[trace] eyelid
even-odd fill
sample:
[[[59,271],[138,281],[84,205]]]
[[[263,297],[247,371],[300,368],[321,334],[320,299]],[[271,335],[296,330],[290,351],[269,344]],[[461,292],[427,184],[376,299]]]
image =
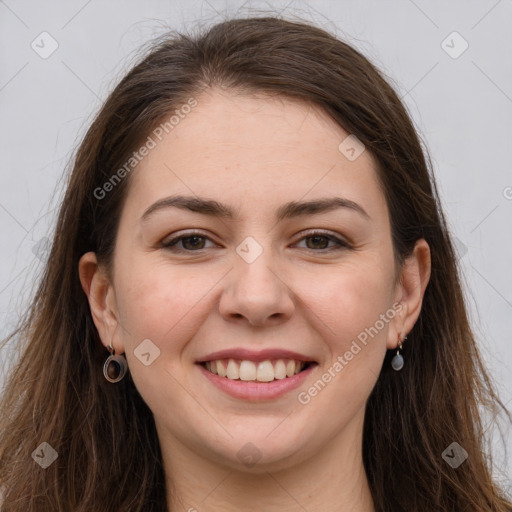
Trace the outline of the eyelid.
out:
[[[305,237],[306,238],[317,235],[319,236],[323,236],[336,243],[339,247],[332,247],[329,249],[325,249],[316,251],[312,249],[307,249],[316,252],[327,252],[332,251],[337,249],[348,248],[352,248],[352,244],[346,238],[342,236],[327,230],[313,228],[309,230],[304,231],[298,234],[298,241],[302,241]]]
[[[170,247],[176,243],[178,243],[181,239],[195,236],[199,236],[203,238],[207,239],[215,243],[212,239],[210,235],[200,230],[193,229],[191,230],[185,230],[181,232],[174,233],[170,238],[166,237],[161,243],[161,247]],[[187,252],[194,252],[192,251],[184,251]]]
[[[327,238],[336,244],[336,246],[330,248],[317,250],[313,249],[303,248],[314,253],[326,253],[338,250],[353,248],[352,244],[342,237],[330,231],[321,229],[316,229],[312,228],[301,232],[297,235],[298,239],[295,243],[299,242],[306,238],[314,236],[322,236]],[[203,248],[195,250],[175,249],[174,248],[182,239],[197,236],[215,243],[208,234],[200,230],[192,229],[192,230],[175,233],[168,241],[164,240],[161,244],[162,248],[171,250],[177,253],[200,253],[209,248]]]

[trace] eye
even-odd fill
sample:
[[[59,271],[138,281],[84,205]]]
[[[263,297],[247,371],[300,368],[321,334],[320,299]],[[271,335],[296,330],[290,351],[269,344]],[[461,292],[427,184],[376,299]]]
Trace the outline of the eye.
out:
[[[209,247],[205,247],[205,241],[212,241],[201,232],[190,232],[173,238],[162,243],[162,247],[175,252],[196,252],[207,248]],[[180,243],[182,247],[178,247]]]
[[[213,243],[211,239],[200,232],[193,231],[180,235],[163,242],[161,247],[174,252],[197,252],[209,248],[204,245],[208,241]],[[306,242],[306,249],[316,252],[328,252],[337,250],[346,249],[351,247],[348,243],[331,234],[320,231],[313,231],[302,237],[299,241],[310,241],[310,243]],[[329,243],[335,244],[329,248]]]
[[[311,232],[301,238],[300,240],[310,241],[309,245],[306,241],[306,249],[312,250],[316,252],[324,251],[329,252],[335,250],[339,250],[343,249],[350,248],[350,245],[346,242],[335,236],[331,234],[320,231],[314,231],[316,232]],[[329,242],[334,243],[334,246],[328,247]]]

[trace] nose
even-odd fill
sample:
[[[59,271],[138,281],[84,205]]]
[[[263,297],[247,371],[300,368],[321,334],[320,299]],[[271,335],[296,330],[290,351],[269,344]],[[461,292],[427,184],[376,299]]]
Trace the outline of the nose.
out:
[[[283,322],[291,318],[295,309],[292,290],[283,272],[277,269],[270,250],[265,250],[255,261],[248,263],[236,255],[233,269],[226,277],[225,286],[220,300],[219,309],[220,313],[227,321],[246,322],[253,326],[260,326],[271,325]]]

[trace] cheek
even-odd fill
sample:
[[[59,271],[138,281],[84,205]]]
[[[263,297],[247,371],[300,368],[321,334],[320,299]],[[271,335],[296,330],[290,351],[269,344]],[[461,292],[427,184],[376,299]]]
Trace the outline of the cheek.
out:
[[[149,266],[141,259],[132,258],[118,265],[116,275],[116,290],[119,318],[124,331],[125,347],[133,350],[144,339],[151,339],[162,351],[171,352],[175,356],[194,335],[213,313],[214,303],[222,292],[222,284],[219,280],[224,272],[199,265],[194,268],[154,260]],[[315,265],[299,268],[288,267],[286,280],[294,284],[290,291],[299,299],[295,314],[302,318],[292,318],[292,322],[304,322],[319,332],[333,358],[349,349],[352,340],[359,338],[379,320],[379,316],[389,307],[391,281],[389,268],[382,267],[382,263],[369,255],[352,259],[341,265]],[[386,329],[380,326],[378,338],[384,339]]]
[[[208,292],[213,290],[218,279],[207,273],[193,275],[178,266],[172,266],[154,262],[150,265],[133,262],[118,268],[116,290],[119,319],[122,326],[122,336],[130,372],[139,392],[151,409],[165,415],[165,410],[161,410],[162,404],[175,409],[189,403],[190,398],[177,381],[184,382],[183,352],[189,341],[193,338],[211,311],[211,304],[208,308]],[[150,354],[145,361],[143,356],[146,352]]]
[[[150,338],[162,351],[174,353],[182,348],[180,341],[189,338],[200,324],[202,316],[206,314],[202,300],[209,290],[213,289],[216,281],[210,273],[202,272],[201,276],[195,276],[178,265],[163,264],[158,262],[148,265],[139,265],[133,263],[120,268],[117,277],[116,293],[120,320],[124,329],[125,345],[133,350],[143,339]]]
[[[303,274],[294,279],[300,289],[299,295],[307,306],[306,310],[314,313],[324,326],[322,330],[332,349],[341,350],[361,333],[378,322],[378,330],[385,334],[388,320],[383,327],[379,319],[389,310],[393,287],[392,274],[391,268],[384,266],[373,258],[362,258],[357,263],[340,266],[336,268],[326,269],[321,272],[316,271],[308,276]]]
[[[316,299],[322,302],[324,308],[316,307],[316,311],[322,311],[321,321],[323,338],[331,358],[323,364],[311,386],[299,389],[298,402],[325,419],[322,428],[328,432],[337,431],[341,425],[347,425],[358,413],[365,404],[376,382],[381,369],[386,350],[386,338],[388,326],[391,316],[385,318],[385,312],[389,306],[387,290],[367,273],[343,275],[332,281],[328,292],[318,293]],[[383,313],[385,320],[381,320]]]
[[[305,315],[309,311],[314,312],[312,318],[325,343],[330,359],[323,366],[323,382],[329,382],[324,391],[322,383],[310,392],[312,397],[322,389],[322,402],[327,403],[342,416],[360,407],[373,388],[381,368],[386,349],[386,343],[388,327],[396,313],[390,302],[393,282],[391,268],[380,263],[373,258],[368,258],[367,264],[362,264],[362,259],[356,264],[338,268],[323,276],[316,274],[316,278],[300,282],[301,296],[306,304]]]

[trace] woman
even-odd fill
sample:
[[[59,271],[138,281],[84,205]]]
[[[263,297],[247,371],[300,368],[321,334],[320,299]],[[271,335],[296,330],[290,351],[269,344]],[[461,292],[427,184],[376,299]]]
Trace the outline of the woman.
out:
[[[6,512],[29,511],[305,510],[314,511],[511,511],[512,504],[493,482],[484,452],[480,405],[496,413],[502,406],[484,369],[467,318],[454,252],[432,178],[412,123],[394,91],[365,57],[328,33],[307,24],[267,17],[226,21],[193,38],[180,35],[164,38],[116,87],[96,117],[76,155],[44,276],[32,307],[17,334],[27,340],[22,357],[10,376],[4,396],[0,448],[0,479]]]

